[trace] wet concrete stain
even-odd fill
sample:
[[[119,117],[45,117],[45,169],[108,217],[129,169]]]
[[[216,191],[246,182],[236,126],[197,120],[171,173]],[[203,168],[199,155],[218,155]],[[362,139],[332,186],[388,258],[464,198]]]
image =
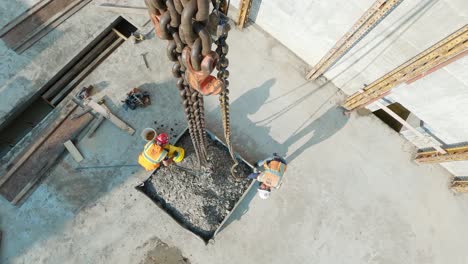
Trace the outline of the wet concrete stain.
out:
[[[172,247],[155,237],[154,237],[142,246],[150,248],[143,260],[139,264],[189,264],[191,263],[188,258],[184,257],[179,249],[175,247]]]

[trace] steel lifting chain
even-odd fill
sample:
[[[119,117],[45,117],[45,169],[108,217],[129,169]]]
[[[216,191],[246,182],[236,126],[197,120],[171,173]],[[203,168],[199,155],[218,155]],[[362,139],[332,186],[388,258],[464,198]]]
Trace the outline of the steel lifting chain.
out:
[[[231,170],[232,173],[237,163],[233,150],[230,137],[228,86],[229,84],[227,80],[229,73],[226,69],[228,65],[228,61],[226,57],[228,47],[226,43],[226,39],[229,28],[228,20],[226,16],[229,2],[221,0],[145,0],[157,36],[162,39],[168,40],[167,55],[170,60],[175,62],[172,70],[174,77],[178,79],[176,84],[183,104],[190,134],[198,160],[202,164],[207,163],[207,154],[206,127],[204,109],[204,95],[213,95],[220,94],[221,109],[226,142],[235,164]],[[217,50],[212,52],[212,35],[216,36]],[[210,75],[216,67],[218,71],[218,78]],[[210,15],[210,1],[214,8]]]
[[[223,87],[219,97],[221,113],[224,131],[224,135],[229,152],[234,163],[231,169],[231,175],[236,176],[235,168],[239,165],[235,155],[231,140],[230,118],[229,97],[229,82],[227,79],[229,76],[229,71],[226,69],[229,65],[229,61],[226,56],[229,50],[229,47],[226,42],[230,28],[227,17],[223,15],[220,15],[219,18],[217,30],[217,34],[218,40],[214,43],[217,45],[216,52],[219,57],[216,67],[218,71],[217,76],[223,83]]]

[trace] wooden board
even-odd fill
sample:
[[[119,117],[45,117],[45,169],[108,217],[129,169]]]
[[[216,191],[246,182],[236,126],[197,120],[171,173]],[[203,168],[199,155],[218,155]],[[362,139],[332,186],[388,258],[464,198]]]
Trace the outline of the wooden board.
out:
[[[11,48],[15,47],[20,42],[34,34],[37,30],[37,29],[45,24],[53,17],[58,14],[68,6],[74,2],[80,0],[53,0],[48,3],[27,16],[8,31],[2,38],[6,45]]]
[[[15,171],[9,178],[0,188],[0,194],[15,205],[22,201],[27,196],[40,180],[45,173],[54,165],[57,158],[62,154],[65,149],[63,144],[68,140],[76,138],[82,129],[92,120],[92,116],[89,113],[77,119],[73,120],[66,118],[44,141]]]
[[[448,162],[468,160],[468,146],[463,146],[459,147],[447,148],[444,150],[448,153],[444,154],[441,154],[436,151],[426,151],[420,152],[416,154],[415,161],[419,163],[437,163]]]
[[[362,39],[402,2],[404,0],[377,0],[353,26],[317,64],[307,75],[306,78],[310,80],[315,80],[330,68]]]
[[[468,180],[454,180],[451,185],[451,189],[456,192],[459,193],[468,193]]]
[[[70,5],[62,12],[58,14],[45,24],[40,26],[32,35],[23,41],[19,43],[12,48],[19,54],[21,54],[47,34],[58,26],[74,14],[80,10],[86,5],[92,1],[90,0],[78,0],[71,5]]]
[[[239,4],[239,11],[237,21],[237,26],[239,30],[242,30],[247,22],[249,18],[250,11],[252,3],[252,0],[241,0]]]
[[[352,110],[364,105],[401,84],[414,78],[468,50],[468,25],[466,25],[455,32],[406,62],[364,88],[364,92],[357,92],[347,98],[343,106],[348,110]]]
[[[117,127],[131,135],[135,134],[135,130],[129,126],[127,124],[112,113],[110,111],[106,106],[100,105],[96,102],[91,99],[86,101],[85,100],[85,105],[92,108],[94,110],[105,118],[112,122]]]
[[[19,24],[30,16],[38,11],[48,4],[54,0],[42,0],[37,3],[17,17],[4,26],[0,31],[0,37],[2,37],[11,30]]]
[[[76,160],[74,161],[80,162],[84,159],[80,152],[76,147],[71,140],[69,140],[64,143],[64,145],[65,147],[73,158]]]
[[[73,102],[69,102],[63,106],[55,110],[59,112],[56,119],[48,125],[40,132],[40,136],[37,137],[23,152],[19,154],[17,158],[8,164],[6,173],[0,176],[0,186],[2,186],[16,171],[40,146],[56,129],[78,106]]]

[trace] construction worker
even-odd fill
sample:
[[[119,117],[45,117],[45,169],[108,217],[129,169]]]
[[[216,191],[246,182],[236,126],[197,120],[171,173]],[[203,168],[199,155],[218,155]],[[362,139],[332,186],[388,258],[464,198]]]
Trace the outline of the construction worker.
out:
[[[177,163],[182,161],[184,157],[184,149],[179,147],[174,146],[169,144],[169,138],[166,133],[162,133],[157,135],[155,139],[148,142],[145,146],[143,152],[139,156],[138,163],[148,171],[154,170],[160,167],[160,163],[162,162],[164,166],[169,166],[173,161]]]
[[[282,178],[287,167],[287,162],[281,157],[276,153],[274,153],[273,156],[262,161],[257,162],[257,167],[263,167],[263,171],[260,172],[256,167],[253,173],[248,176],[249,179],[255,179],[260,182],[260,186],[257,190],[260,198],[265,199],[269,198],[272,188],[278,189],[281,184]]]

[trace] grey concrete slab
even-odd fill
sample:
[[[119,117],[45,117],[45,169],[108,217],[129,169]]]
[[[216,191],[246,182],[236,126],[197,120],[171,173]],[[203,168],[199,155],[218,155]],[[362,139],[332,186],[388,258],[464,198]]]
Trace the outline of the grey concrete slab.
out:
[[[264,202],[252,194],[243,206],[245,210],[218,235],[215,243],[205,246],[201,240],[182,228],[144,196],[132,188],[148,174],[139,168],[121,168],[75,172],[76,163],[67,153],[22,207],[16,209],[0,198],[0,228],[4,233],[0,263],[139,263],[151,248],[151,241],[160,240],[179,249],[193,263],[467,263],[468,256],[465,252],[464,239],[468,234],[465,222],[468,218],[467,197],[453,195],[447,187],[451,175],[438,165],[418,165],[410,161],[415,148],[372,116],[344,116],[336,104],[345,96],[331,83],[305,82],[303,78],[304,63],[282,45],[256,27],[249,27],[241,33],[235,30],[229,35],[233,139],[236,150],[250,162],[263,158],[275,151],[285,155],[290,163],[283,186]],[[94,138],[81,140],[77,145],[85,158],[80,166],[124,164],[134,164],[143,144],[138,135],[143,128],[156,125],[173,128],[176,135],[183,129],[183,115],[165,51],[166,42],[153,38],[135,46],[126,42],[85,80],[84,84],[95,84],[99,92],[96,97],[105,96],[111,110],[137,130],[133,138],[106,121],[98,130]],[[150,107],[133,111],[124,111],[120,102],[125,92],[136,85],[151,92],[153,103]],[[208,127],[218,135],[222,135],[217,97],[209,97],[206,103]],[[148,51],[151,71],[145,68],[139,54]]]

